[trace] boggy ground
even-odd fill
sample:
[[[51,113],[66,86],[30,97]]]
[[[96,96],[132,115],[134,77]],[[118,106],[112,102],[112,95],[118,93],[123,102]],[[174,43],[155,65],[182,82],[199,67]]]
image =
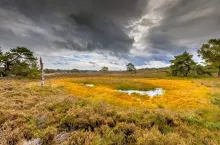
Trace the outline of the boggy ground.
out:
[[[56,79],[52,81],[52,84],[64,87],[69,93],[75,96],[83,97],[85,98],[89,98],[93,100],[100,100],[111,104],[129,107],[133,106],[137,107],[150,108],[154,108],[179,109],[188,109],[211,108],[215,107],[210,101],[210,97],[209,93],[211,89],[201,84],[191,80],[169,79],[160,79],[138,78],[129,78],[107,77],[82,77],[78,78]],[[165,93],[161,96],[151,98],[148,96],[143,96],[138,94],[134,94],[130,95],[116,91],[119,90],[150,90],[157,88],[163,88]],[[86,84],[94,84],[94,87],[86,87],[85,83]]]
[[[23,80],[0,80],[0,144],[6,145],[36,143],[48,145],[49,144],[109,145],[118,144],[118,145],[125,144],[152,145],[199,144],[211,144],[215,145],[220,144],[220,84],[220,80],[214,79],[171,79],[166,78],[162,79],[130,78],[121,78],[119,83],[114,83],[114,77],[83,77],[79,78],[73,78],[51,79],[47,81],[44,88],[40,87],[39,83],[35,81]],[[126,86],[126,88],[137,87],[145,90],[160,87],[165,89],[165,95],[151,99],[146,96],[141,96],[134,94],[130,96],[122,93],[113,91],[123,86]],[[92,83],[97,85],[94,88],[88,87],[80,83]],[[131,81],[134,85],[129,85]]]

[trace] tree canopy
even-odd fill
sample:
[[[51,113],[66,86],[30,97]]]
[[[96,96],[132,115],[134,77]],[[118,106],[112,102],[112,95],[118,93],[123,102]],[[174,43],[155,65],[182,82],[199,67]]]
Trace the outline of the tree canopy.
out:
[[[136,70],[135,66],[131,63],[129,63],[125,66],[127,67],[127,71],[136,71]]]
[[[13,75],[16,76],[26,76],[33,77],[39,74],[39,71],[37,65],[37,59],[33,54],[33,52],[28,49],[24,47],[18,47],[16,48],[10,49],[10,51],[3,53],[4,52],[0,51],[0,64],[2,68],[0,71],[1,76],[5,77]]]
[[[175,59],[170,61],[172,64],[170,67],[171,69],[171,74],[174,76],[188,76],[189,73],[192,68],[193,65],[195,65],[195,63],[192,58],[194,56],[192,55],[191,55],[185,51],[182,55],[174,56]]]
[[[0,67],[2,67],[3,63],[2,65],[3,59],[3,53],[1,49],[1,46],[0,49]]]
[[[172,63],[170,67],[171,75],[174,76],[180,76],[184,77],[191,76],[199,76],[204,75],[206,74],[211,75],[211,72],[207,71],[204,66],[199,65],[192,59],[193,57],[194,56],[185,51],[183,54],[176,56],[174,56],[174,59],[170,61]]]
[[[3,53],[0,46],[0,55],[1,57]]]
[[[103,72],[108,72],[109,71],[108,67],[104,67],[106,66],[102,67],[100,71]]]
[[[202,45],[202,46],[198,51],[199,56],[201,56],[206,62],[206,63],[215,67],[218,69],[218,77],[220,77],[220,39],[210,39],[208,42],[208,43]]]

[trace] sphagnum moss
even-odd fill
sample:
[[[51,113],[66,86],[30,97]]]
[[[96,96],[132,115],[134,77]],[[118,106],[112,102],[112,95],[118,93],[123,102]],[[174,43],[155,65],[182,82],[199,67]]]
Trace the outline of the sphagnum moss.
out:
[[[210,96],[206,94],[211,91],[208,87],[198,84],[200,83],[193,82],[189,80],[179,80],[157,79],[136,79],[132,78],[120,79],[110,77],[108,78],[86,78],[77,78],[57,79],[53,81],[53,84],[60,86],[64,86],[65,89],[71,94],[81,97],[90,98],[93,100],[99,100],[116,105],[127,106],[132,106],[148,108],[156,108],[159,106],[163,106],[163,108],[172,109],[190,109],[209,108],[216,107],[210,103]],[[144,96],[142,97],[146,99],[142,99],[134,94],[130,96],[116,91],[119,84],[121,88],[136,89],[140,86],[140,90],[145,90],[155,88],[163,88],[166,92],[161,96],[155,97],[151,99],[147,99],[148,98]],[[86,82],[90,84],[95,84],[95,87],[87,87],[81,84]]]

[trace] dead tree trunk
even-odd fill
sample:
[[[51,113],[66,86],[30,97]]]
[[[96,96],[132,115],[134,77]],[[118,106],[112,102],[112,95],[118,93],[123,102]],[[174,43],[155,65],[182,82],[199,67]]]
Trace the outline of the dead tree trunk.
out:
[[[41,86],[44,87],[44,72],[42,59],[40,56],[40,60],[41,74]]]

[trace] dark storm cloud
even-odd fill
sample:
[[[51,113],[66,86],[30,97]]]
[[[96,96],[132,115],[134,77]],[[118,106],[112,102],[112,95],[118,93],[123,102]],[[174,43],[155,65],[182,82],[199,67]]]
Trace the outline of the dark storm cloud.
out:
[[[173,1],[164,5],[156,10],[163,13],[163,18],[159,25],[150,29],[149,35],[145,38],[152,44],[152,48],[162,50],[176,54],[190,49],[190,44],[197,44],[197,50],[201,45],[203,43],[209,39],[213,38],[220,37],[219,29],[220,29],[220,0],[179,0],[177,1]]]
[[[62,49],[68,49],[80,51],[107,51],[115,53],[113,54],[122,53],[128,53],[132,47],[134,40],[133,38],[128,36],[125,31],[124,26],[126,24],[130,21],[141,17],[146,10],[147,0],[110,0],[61,0],[4,0],[0,0],[0,6],[7,10],[8,9],[18,12],[27,18],[35,22],[36,25],[44,29],[51,29],[51,33],[56,36],[60,38],[60,39],[52,41],[53,46]],[[37,36],[36,39],[38,39],[41,34],[32,33],[29,37],[34,37],[33,35]]]
[[[0,0],[0,46],[10,47],[23,46],[30,48],[35,51],[45,55],[67,49],[89,54],[88,52],[95,52],[104,56],[112,55],[125,60],[133,62],[137,65],[142,65],[146,61],[156,60],[168,62],[172,55],[175,55],[187,50],[191,51],[197,49],[206,41],[211,38],[216,38],[220,37],[220,0],[128,0]],[[135,51],[134,55],[130,53]],[[157,3],[164,2],[160,5]]]
[[[106,21],[100,20],[96,20],[92,21],[90,20],[91,16],[84,17],[86,16],[79,16],[80,18],[71,15],[71,25],[69,24],[64,25],[63,23],[62,27],[66,29],[65,30],[53,29],[54,34],[66,39],[58,41],[54,42],[55,43],[57,47],[61,47],[61,48],[65,46],[65,48],[72,49],[79,51],[89,51],[100,50],[104,50],[116,53],[124,53],[122,52],[128,53],[130,48],[131,48],[134,41],[133,39],[128,36],[127,35],[122,29],[111,21],[105,20]]]

